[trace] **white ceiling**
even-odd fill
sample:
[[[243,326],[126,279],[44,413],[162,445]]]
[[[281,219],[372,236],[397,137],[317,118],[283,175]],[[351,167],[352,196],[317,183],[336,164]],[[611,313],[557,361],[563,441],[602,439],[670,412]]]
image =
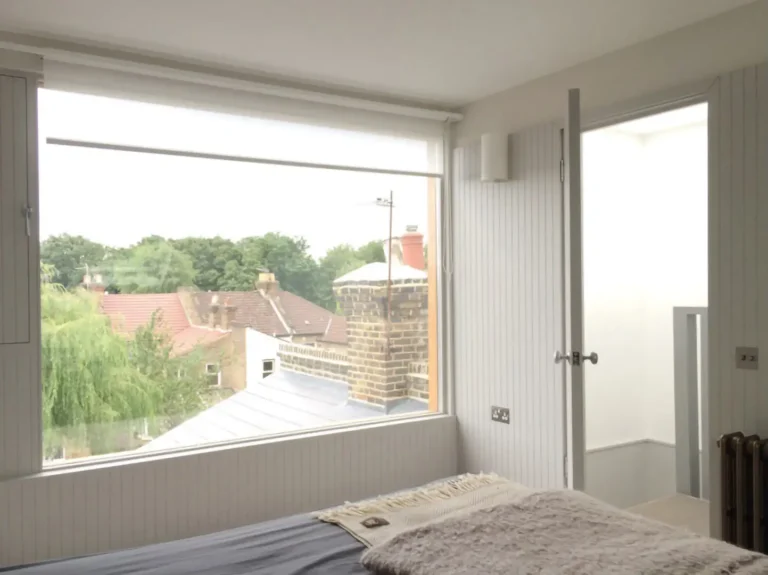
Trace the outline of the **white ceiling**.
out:
[[[457,106],[746,4],[753,0],[0,0],[0,27],[6,31],[31,33],[209,62],[316,84],[447,106]]]

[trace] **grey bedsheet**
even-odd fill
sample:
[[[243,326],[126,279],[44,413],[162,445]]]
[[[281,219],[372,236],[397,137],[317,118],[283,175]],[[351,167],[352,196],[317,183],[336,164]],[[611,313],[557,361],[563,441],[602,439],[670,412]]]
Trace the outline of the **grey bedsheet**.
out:
[[[266,522],[204,536],[147,546],[134,549],[46,563],[13,569],[7,572],[20,575],[285,575],[311,574],[344,575],[361,575],[369,573],[359,562],[364,546],[342,529],[334,525],[323,523],[305,514]]]

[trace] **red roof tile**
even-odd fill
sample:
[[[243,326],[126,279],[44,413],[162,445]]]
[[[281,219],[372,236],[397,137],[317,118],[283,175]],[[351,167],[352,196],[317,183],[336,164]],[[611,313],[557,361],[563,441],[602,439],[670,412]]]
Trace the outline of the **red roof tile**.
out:
[[[148,325],[152,318],[153,314],[157,313],[157,328],[166,332],[171,338],[175,355],[186,353],[198,345],[207,346],[229,334],[230,333],[198,326],[191,326],[178,294],[107,294],[102,301],[102,311],[110,317],[113,328],[116,332],[126,335],[132,334],[140,327]]]
[[[173,345],[173,352],[178,355],[186,353],[198,346],[207,346],[229,335],[230,332],[225,332],[196,326],[192,326],[174,335],[172,339]]]
[[[258,292],[199,292],[194,294],[193,299],[197,313],[200,318],[202,324],[208,325],[210,308],[213,298],[217,296],[219,305],[231,305],[237,307],[232,322],[239,325],[250,327],[268,335],[281,336],[286,336],[290,334],[269,301]]]
[[[189,327],[190,325],[178,295],[174,294],[111,294],[105,295],[102,301],[102,311],[110,317],[114,330],[120,333],[133,334],[139,327],[147,325],[151,320],[154,313],[158,314],[157,319],[161,327],[173,335]]]

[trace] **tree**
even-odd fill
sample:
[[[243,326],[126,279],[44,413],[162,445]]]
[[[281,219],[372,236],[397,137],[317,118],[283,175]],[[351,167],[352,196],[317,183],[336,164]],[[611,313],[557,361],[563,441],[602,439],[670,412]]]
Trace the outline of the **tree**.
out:
[[[357,250],[348,244],[341,244],[330,249],[320,261],[320,267],[332,281],[337,278],[366,264],[366,261],[360,257],[360,250]]]
[[[115,261],[112,273],[112,281],[122,293],[171,293],[183,286],[192,286],[195,278],[195,269],[191,258],[173,247],[168,241],[157,241],[143,242],[131,249],[126,258]]]
[[[357,249],[348,244],[340,244],[330,249],[320,261],[320,272],[317,279],[317,291],[319,299],[318,303],[330,310],[335,311],[337,306],[333,292],[333,281],[344,275],[369,263],[380,262],[385,262],[386,260],[382,243],[377,241],[371,241]]]
[[[55,270],[55,281],[67,289],[73,288],[81,284],[83,277],[86,272],[86,265],[92,270],[97,270],[103,263],[106,253],[105,246],[87,239],[81,236],[62,235],[52,236],[42,242],[40,255],[42,263],[52,266]]]
[[[386,256],[384,250],[383,242],[373,240],[357,249],[357,257],[365,263],[386,262]]]
[[[196,350],[182,356],[174,356],[168,336],[156,328],[161,319],[154,316],[149,324],[139,329],[132,338],[126,338],[113,332],[108,317],[99,312],[97,295],[79,288],[72,291],[45,280],[52,275],[49,266],[44,266],[41,290],[42,338],[43,417],[47,450],[52,449],[67,440],[74,441],[93,454],[114,452],[120,450],[112,430],[126,430],[124,423],[130,425],[144,418],[151,418],[161,433],[179,422],[180,417],[193,415],[204,407],[207,384],[200,352]]]
[[[197,288],[203,291],[219,291],[224,290],[224,279],[227,265],[240,266],[242,262],[242,256],[235,243],[229,240],[217,236],[212,238],[199,238],[193,237],[176,240],[170,240],[170,244],[179,251],[189,256],[192,260],[195,272],[194,283]]]
[[[236,244],[241,254],[241,265],[225,265],[225,275],[221,283],[227,290],[240,291],[252,290],[261,270],[268,270],[273,273],[283,289],[317,303],[319,302],[317,286],[318,265],[309,253],[309,245],[305,239],[300,237],[291,237],[271,232],[261,236],[244,238]]]

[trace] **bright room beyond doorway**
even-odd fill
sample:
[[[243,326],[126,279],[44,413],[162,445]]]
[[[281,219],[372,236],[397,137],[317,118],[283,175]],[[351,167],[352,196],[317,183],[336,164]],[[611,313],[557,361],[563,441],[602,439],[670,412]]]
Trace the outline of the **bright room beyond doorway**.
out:
[[[651,501],[693,495],[707,499],[708,487],[700,470],[682,469],[677,437],[683,426],[701,441],[701,388],[691,393],[698,404],[699,421],[680,420],[680,381],[675,379],[674,308],[687,308],[693,326],[688,347],[698,358],[698,372],[701,377],[700,344],[702,318],[707,316],[707,104],[699,104],[588,132],[583,135],[585,348],[599,352],[600,364],[587,372],[585,383],[586,417],[586,491],[619,507],[632,508],[661,520],[671,521],[655,514]],[[674,521],[700,532],[708,530],[706,502],[697,500],[691,505],[678,505]]]

